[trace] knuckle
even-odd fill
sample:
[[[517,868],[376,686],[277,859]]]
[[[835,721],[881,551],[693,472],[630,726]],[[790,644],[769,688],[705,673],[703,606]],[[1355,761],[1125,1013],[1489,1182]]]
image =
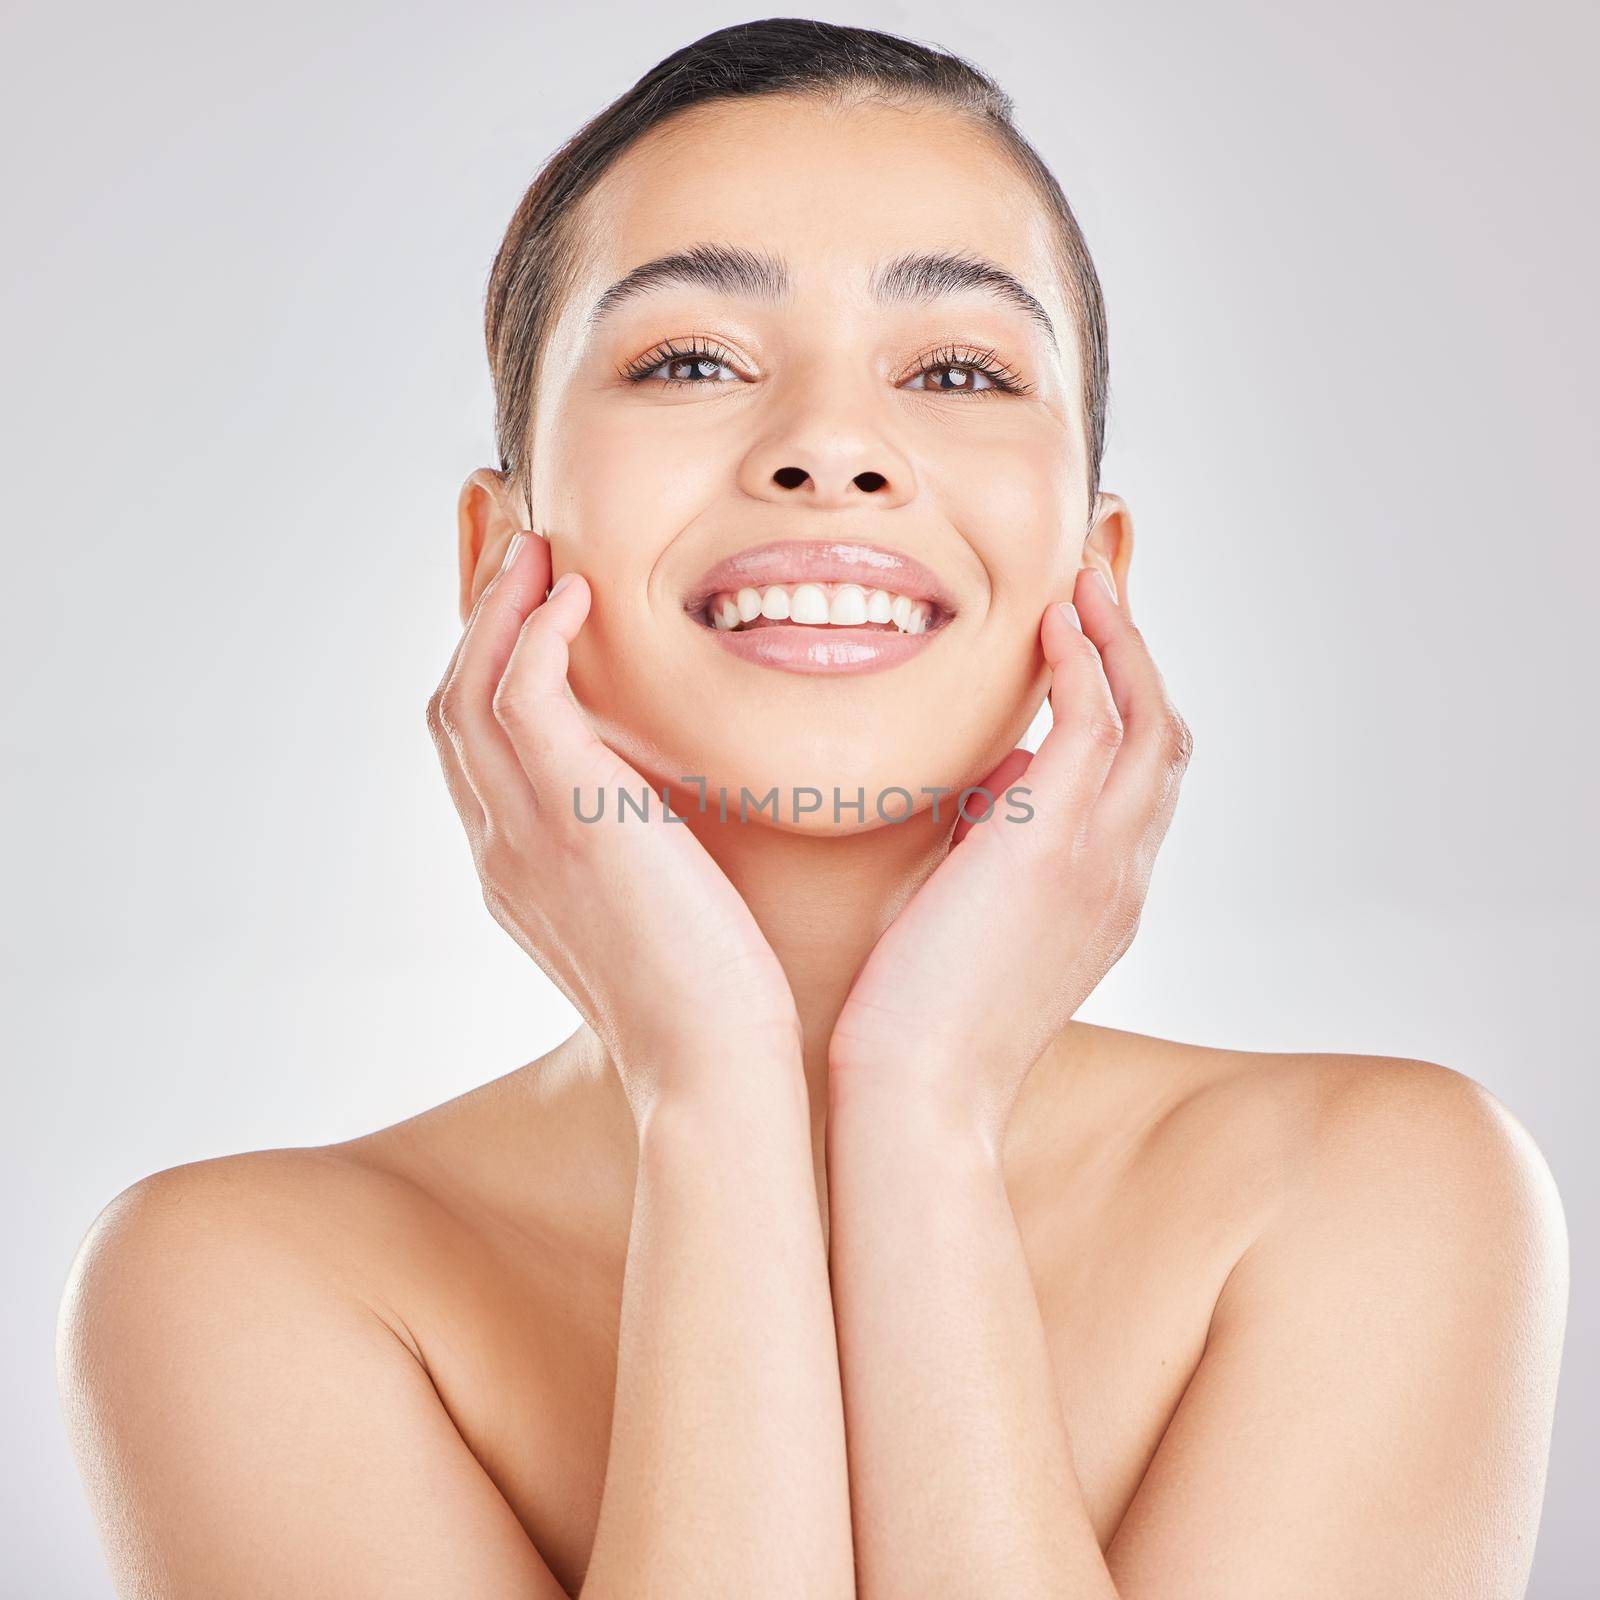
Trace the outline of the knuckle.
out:
[[[530,729],[532,722],[532,708],[528,695],[508,678],[503,678],[494,691],[491,702],[492,710],[497,721],[510,733],[523,733]]]
[[[1139,883],[1124,875],[1118,881],[1113,892],[1112,903],[1115,909],[1118,925],[1126,929],[1131,940],[1132,931],[1137,927],[1144,905],[1144,895]]]
[[[1082,632],[1073,631],[1070,641],[1070,649],[1077,655],[1082,666],[1086,668],[1101,669],[1103,659],[1099,647]]]
[[[492,917],[503,927],[511,924],[515,921],[510,903],[498,880],[487,875],[480,879],[483,903]]]
[[[1121,719],[1114,711],[1098,710],[1085,721],[1084,734],[1088,741],[1097,747],[1115,749],[1120,746],[1124,738],[1124,726]]]
[[[481,876],[498,884],[508,884],[521,873],[528,854],[529,842],[520,829],[509,826],[502,820],[487,817],[480,851],[479,870]]]
[[[453,742],[459,742],[462,727],[463,703],[460,690],[452,685],[442,689],[435,697],[434,715],[442,734]]]
[[[459,708],[450,696],[450,684],[442,681],[427,701],[425,716],[428,730],[437,745],[442,747],[454,741],[459,730]]]
[[[1163,751],[1168,765],[1179,768],[1186,767],[1191,759],[1193,748],[1193,734],[1185,719],[1175,710],[1169,708],[1162,730]]]
[[[508,871],[489,871],[483,878],[486,899],[499,917],[508,924],[521,921],[521,899],[516,890],[516,878]]]

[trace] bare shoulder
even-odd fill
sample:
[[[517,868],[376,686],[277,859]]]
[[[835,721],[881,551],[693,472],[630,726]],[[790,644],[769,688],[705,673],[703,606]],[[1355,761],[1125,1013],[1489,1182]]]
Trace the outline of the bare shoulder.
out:
[[[508,1134],[507,1102],[515,1097],[511,1074],[398,1123],[341,1143],[251,1151],[186,1163],[145,1176],[116,1195],[93,1220],[70,1268],[60,1312],[57,1344],[64,1384],[95,1376],[94,1347],[119,1352],[119,1368],[130,1371],[138,1341],[127,1342],[141,1319],[168,1329],[227,1318],[229,1307],[250,1306],[257,1316],[276,1314],[285,1326],[308,1323],[334,1303],[382,1328],[421,1361],[420,1334],[454,1301],[471,1299],[473,1284],[503,1279],[503,1262],[495,1257],[498,1222],[492,1189],[500,1143],[520,1136],[527,1154],[526,1121]]]
[[[571,1262],[602,1228],[590,1211],[632,1194],[620,1169],[612,1191],[583,1169],[586,1149],[573,1133],[585,1065],[561,1048],[410,1118],[338,1144],[252,1151],[186,1163],[145,1176],[116,1195],[93,1220],[69,1270],[58,1322],[58,1364],[65,1397],[139,1379],[146,1328],[151,1359],[163,1361],[187,1328],[197,1339],[231,1321],[305,1334],[339,1319],[379,1332],[426,1370],[432,1351],[454,1351],[514,1310],[524,1337],[556,1257]]]
[[[1280,1132],[1273,1181],[1276,1200],[1269,1222],[1299,1213],[1342,1229],[1381,1226],[1392,1235],[1434,1236],[1441,1247],[1537,1251],[1566,1262],[1565,1219],[1553,1176],[1533,1137],[1504,1104],[1472,1076],[1424,1058],[1324,1053],[1247,1056],[1236,1072],[1222,1074],[1219,1086],[1232,1085],[1233,1098],[1262,1097]],[[1218,1105],[1230,1097],[1223,1087]]]
[[[452,1295],[451,1280],[473,1272],[478,1231],[424,1186],[376,1161],[355,1145],[259,1151],[185,1164],[144,1177],[117,1195],[94,1220],[71,1266],[58,1320],[58,1379],[70,1438],[120,1593],[175,1592],[504,1593],[558,1593],[519,1521],[463,1440],[439,1392],[419,1328]]]
[[[1534,1140],[1504,1105],[1472,1077],[1437,1062],[1402,1057],[1221,1051],[1121,1035],[1116,1044],[1173,1085],[1141,1141],[1139,1188],[1161,1193],[1165,1212],[1203,1212],[1203,1239],[1227,1221],[1227,1248],[1217,1253],[1202,1352],[1107,1556],[1119,1585],[1155,1588],[1178,1572],[1192,1596],[1301,1592],[1311,1559],[1330,1593],[1522,1594],[1538,1522],[1565,1326],[1568,1279],[1566,1227],[1554,1180]]]
[[[1364,1292],[1410,1314],[1414,1333],[1440,1351],[1499,1335],[1505,1359],[1522,1352],[1527,1367],[1553,1379],[1564,1332],[1569,1280],[1569,1251],[1564,1211],[1550,1166],[1527,1129],[1493,1093],[1465,1073],[1426,1059],[1312,1055],[1284,1068],[1306,1080],[1311,1113],[1261,1238],[1229,1286],[1241,1308],[1276,1283],[1314,1276],[1327,1289]]]
[[[1288,1213],[1308,1208],[1350,1223],[1365,1214],[1397,1223],[1402,1206],[1409,1209],[1414,1225],[1476,1231],[1480,1243],[1513,1237],[1566,1257],[1565,1222],[1555,1181],[1534,1139],[1498,1097],[1462,1071],[1424,1059],[1335,1052],[1264,1052],[1224,1049],[1095,1028],[1092,1057],[1138,1123],[1137,1149],[1143,1163],[1183,1167],[1203,1187],[1208,1173],[1249,1199],[1262,1230]]]
[[[1442,1064],[1418,1059],[1354,1056],[1294,1058],[1296,1068],[1313,1083],[1317,1114],[1308,1134],[1307,1190],[1319,1182],[1359,1203],[1361,1196],[1433,1195],[1435,1211],[1440,1199],[1473,1197],[1468,1211],[1457,1216],[1488,1224],[1496,1217],[1536,1222],[1565,1244],[1564,1219],[1555,1182],[1541,1151],[1528,1131],[1496,1096],[1470,1076]]]
[[[220,1287],[232,1276],[258,1278],[264,1267],[329,1282],[359,1283],[366,1239],[387,1220],[418,1220],[427,1203],[420,1189],[333,1146],[254,1151],[190,1162],[150,1174],[123,1189],[94,1218],[72,1264],[62,1305],[67,1324],[90,1301],[96,1310],[113,1310],[110,1302],[123,1297],[168,1299],[206,1277]]]
[[[1118,1237],[1157,1240],[1171,1262],[1185,1264],[1214,1333],[1240,1317],[1278,1316],[1285,1305],[1322,1306],[1337,1319],[1340,1298],[1378,1296],[1397,1307],[1423,1297],[1430,1317],[1495,1317],[1547,1357],[1561,1346],[1570,1276],[1566,1224],[1555,1180],[1533,1137],[1503,1102],[1471,1076],[1435,1061],[1367,1054],[1235,1051],[1099,1028],[1084,1028],[1070,1044],[1080,1085],[1050,1119],[1058,1126],[1083,1128],[1060,1171],[1115,1172]]]
[[[415,1345],[385,1286],[383,1238],[441,1226],[424,1196],[412,1186],[330,1147],[255,1151],[188,1163],[145,1176],[116,1195],[93,1220],[70,1266],[58,1316],[57,1361],[63,1399],[74,1431],[120,1411],[162,1371],[198,1371],[207,1353],[232,1340],[243,1346],[259,1339],[262,1354],[276,1343],[276,1361],[318,1339],[365,1339],[416,1355]]]
[[[1182,1193],[1227,1222],[1230,1242],[1210,1324],[1213,1341],[1252,1327],[1292,1325],[1306,1342],[1338,1328],[1352,1358],[1364,1342],[1373,1363],[1411,1355],[1485,1375],[1497,1361],[1507,1377],[1551,1398],[1563,1343],[1569,1290],[1569,1250],[1563,1206],[1550,1168],[1530,1133],[1495,1095],[1467,1074],[1432,1060],[1362,1054],[1229,1051],[1121,1035],[1116,1048],[1137,1053],[1175,1085],[1140,1146],[1145,1170],[1184,1173]]]

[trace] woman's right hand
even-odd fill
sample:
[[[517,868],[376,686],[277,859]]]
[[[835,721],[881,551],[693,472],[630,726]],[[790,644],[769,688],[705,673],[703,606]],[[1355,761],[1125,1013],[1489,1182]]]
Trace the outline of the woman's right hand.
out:
[[[594,734],[567,684],[569,647],[589,613],[588,581],[574,572],[546,599],[552,565],[547,539],[525,533],[514,537],[501,569],[479,598],[426,715],[493,916],[575,1005],[605,1045],[621,1075],[637,1123],[659,1096],[729,1091],[728,1074],[763,1070],[775,1052],[799,1062],[801,1030],[786,976],[743,899],[684,822],[665,821],[660,794]],[[585,816],[596,812],[598,790],[606,799],[600,821],[581,821],[573,798],[577,790]],[[617,793],[623,789],[634,804],[619,821]],[[648,818],[638,816],[638,802],[648,796]]]

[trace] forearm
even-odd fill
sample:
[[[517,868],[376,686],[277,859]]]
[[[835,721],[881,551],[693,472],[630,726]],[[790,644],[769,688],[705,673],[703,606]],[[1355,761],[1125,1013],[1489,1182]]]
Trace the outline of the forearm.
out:
[[[798,1064],[735,1064],[726,1095],[662,1103],[644,1117],[623,1294],[611,1447],[593,1555],[581,1593],[585,1600],[678,1600],[728,1594],[833,1597],[853,1594],[849,1500],[837,1355],[803,1080]]]
[[[1108,1600],[1115,1595],[1075,1473],[1039,1308],[997,1157],[980,1143],[920,1124],[903,1097],[875,1093],[869,1085],[833,1095],[828,1131],[830,1254],[849,1449],[857,1568],[863,1600],[934,1599],[992,1593]]]

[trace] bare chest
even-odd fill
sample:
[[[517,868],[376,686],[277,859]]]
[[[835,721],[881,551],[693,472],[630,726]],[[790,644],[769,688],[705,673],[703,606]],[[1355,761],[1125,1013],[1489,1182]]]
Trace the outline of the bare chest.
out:
[[[588,1564],[598,1520],[609,1446],[622,1283],[616,1275],[538,1252],[514,1260],[498,1245],[495,1256],[418,1314],[418,1330],[437,1389],[465,1440],[564,1587],[576,1594]],[[1108,1544],[1134,1495],[1204,1348],[1212,1307],[1236,1253],[1226,1230],[1189,1226],[1152,1229],[1125,1208],[1107,1204],[1086,1215],[1068,1205],[1019,1221],[1078,1473],[1102,1547]]]

